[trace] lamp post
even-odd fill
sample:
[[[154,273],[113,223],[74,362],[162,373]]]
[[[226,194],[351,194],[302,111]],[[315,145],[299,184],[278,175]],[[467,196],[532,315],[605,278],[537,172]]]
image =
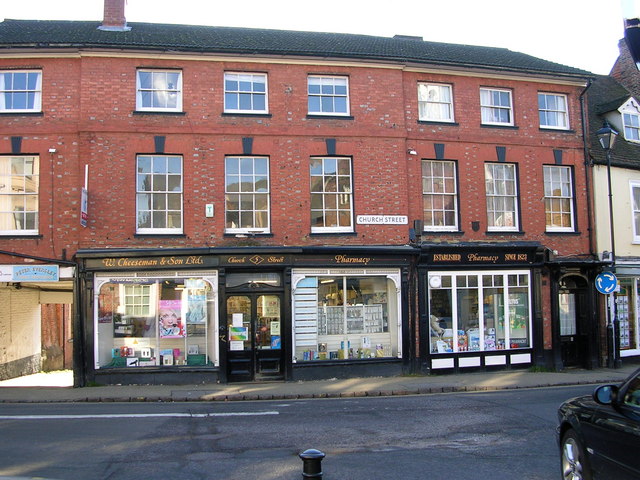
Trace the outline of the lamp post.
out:
[[[603,127],[596,132],[599,141],[606,154],[607,164],[608,199],[609,209],[610,245],[610,256],[611,270],[615,273],[616,266],[615,247],[614,224],[613,199],[611,179],[611,152],[618,134],[618,132],[611,128],[608,122],[605,120]],[[608,368],[616,368],[620,367],[619,344],[619,322],[617,316],[617,308],[615,300],[615,293],[611,291],[609,299],[609,320],[607,324],[608,356]]]

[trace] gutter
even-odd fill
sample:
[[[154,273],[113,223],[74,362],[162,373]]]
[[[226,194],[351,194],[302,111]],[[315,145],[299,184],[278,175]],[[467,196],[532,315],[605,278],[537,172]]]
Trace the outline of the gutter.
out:
[[[585,95],[593,83],[593,79],[589,78],[587,85],[581,93],[579,97],[582,123],[583,145],[585,181],[586,196],[587,206],[588,224],[587,228],[588,232],[589,254],[595,256],[594,248],[593,233],[592,204],[589,177],[589,171],[590,167],[589,156],[588,127],[588,120],[585,105]]]

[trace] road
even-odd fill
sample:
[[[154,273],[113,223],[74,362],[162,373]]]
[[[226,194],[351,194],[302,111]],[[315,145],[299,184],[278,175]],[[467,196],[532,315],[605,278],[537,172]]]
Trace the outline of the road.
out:
[[[374,397],[261,402],[64,404],[4,404],[0,406],[0,476],[34,476],[64,480],[108,479],[113,480],[251,480],[302,479],[302,463],[297,454],[309,448],[319,449],[327,455],[322,464],[325,480],[418,479],[497,480],[517,478],[521,480],[559,478],[559,463],[554,434],[557,406],[563,399],[591,392],[592,387],[583,386],[477,393],[460,393],[397,397]]]

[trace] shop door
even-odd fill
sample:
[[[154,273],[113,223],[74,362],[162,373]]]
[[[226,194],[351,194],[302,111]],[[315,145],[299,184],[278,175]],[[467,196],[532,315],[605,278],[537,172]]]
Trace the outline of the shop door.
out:
[[[586,320],[586,296],[584,292],[579,290],[570,290],[568,291],[562,291],[559,295],[560,310],[561,348],[561,356],[564,367],[580,367],[585,365],[587,360],[586,356],[588,352],[588,340]]]
[[[284,376],[283,356],[281,345],[281,294],[238,294],[226,296],[228,338],[227,347],[227,376],[228,382],[236,382],[260,380],[282,380]]]

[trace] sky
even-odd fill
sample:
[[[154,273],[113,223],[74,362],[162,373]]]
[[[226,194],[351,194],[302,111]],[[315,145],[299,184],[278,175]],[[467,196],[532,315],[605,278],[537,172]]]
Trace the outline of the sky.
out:
[[[301,0],[241,0],[237,3],[231,0],[127,0],[125,15],[128,22],[172,23],[362,34],[389,37],[399,34],[417,36],[429,41],[507,48],[547,60],[599,74],[609,74],[619,53],[618,42],[623,36],[623,18],[640,18],[640,0],[349,0],[323,0],[316,2]],[[101,20],[103,16],[103,0],[0,0],[0,19],[75,20]]]

